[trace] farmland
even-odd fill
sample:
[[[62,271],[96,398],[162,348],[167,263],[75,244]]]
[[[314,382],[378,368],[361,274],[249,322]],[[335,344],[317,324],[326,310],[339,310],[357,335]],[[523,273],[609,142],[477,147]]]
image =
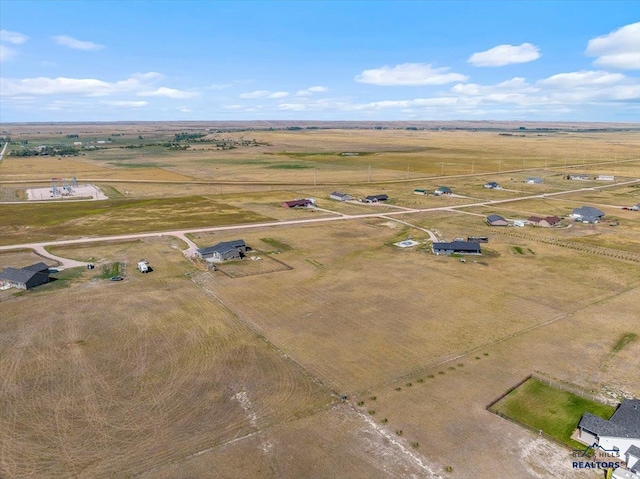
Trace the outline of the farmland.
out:
[[[456,477],[589,478],[598,476],[572,469],[568,451],[486,410],[486,406],[532,372],[575,385],[608,403],[640,393],[635,376],[640,355],[640,279],[636,257],[640,252],[640,213],[619,208],[639,202],[640,136],[636,131],[587,132],[568,129],[556,132],[456,131],[389,129],[235,130],[179,124],[5,126],[13,138],[46,144],[77,133],[87,141],[110,138],[114,141],[67,158],[7,157],[0,163],[0,189],[6,202],[0,208],[0,266],[23,266],[43,259],[25,245],[36,242],[60,257],[95,263],[95,269],[75,268],[59,273],[59,280],[27,292],[0,291],[0,475],[14,478],[87,477]],[[22,204],[19,188],[73,175],[96,183],[110,199],[62,204]],[[563,217],[582,204],[597,206],[618,223],[583,224],[564,219],[561,228],[489,228],[483,217],[494,212],[511,219],[556,214]],[[184,257],[186,237],[199,247],[244,238],[254,259],[226,262],[213,272],[200,260]],[[431,254],[429,237],[488,236],[483,257],[461,259]],[[389,194],[389,204],[338,203],[327,198],[334,189],[355,195]],[[569,171],[617,175],[613,183],[567,181]],[[178,143],[188,149],[169,149],[158,144],[196,132],[208,141]],[[318,209],[285,209],[282,200],[316,197]],[[432,191],[443,184],[452,188],[454,196],[413,195],[414,187]],[[402,250],[392,244],[410,237],[420,245]],[[143,276],[134,267],[143,258],[154,270]],[[523,183],[530,175],[545,178],[541,186]],[[486,181],[499,181],[504,190],[482,189]],[[83,242],[115,235],[118,241]],[[578,411],[563,425],[568,432]],[[116,272],[124,281],[108,281]]]

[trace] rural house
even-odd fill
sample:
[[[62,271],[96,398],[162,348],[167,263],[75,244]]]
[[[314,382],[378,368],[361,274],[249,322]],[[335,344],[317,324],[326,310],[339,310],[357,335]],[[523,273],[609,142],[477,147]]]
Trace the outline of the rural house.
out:
[[[374,203],[388,200],[388,196],[385,194],[379,194],[377,195],[372,195],[365,197],[364,202],[369,203]]]
[[[529,177],[531,178],[527,178],[524,182],[528,184],[542,184],[543,182],[542,178],[538,177]]]
[[[331,199],[339,201],[346,201],[353,200],[353,196],[345,193],[334,191],[329,195],[330,199]]]
[[[639,467],[638,460],[640,456],[640,399],[624,399],[612,416],[608,421],[590,413],[584,413],[578,425],[578,440],[588,445],[596,444],[606,450],[619,450],[621,458],[625,455],[630,456],[634,467]]]
[[[454,254],[470,254],[481,255],[481,248],[479,242],[459,241],[454,241],[452,242],[434,242],[432,246],[432,250],[434,254],[439,255],[443,254],[447,255]]]
[[[234,241],[221,242],[211,247],[201,248],[197,250],[197,254],[200,258],[210,262],[220,262],[225,260],[242,258],[247,251],[247,247],[244,240],[232,240]]]
[[[287,208],[305,208],[313,206],[315,203],[315,201],[311,199],[295,199],[297,200],[286,201],[282,203],[281,204],[282,207]]]
[[[444,195],[448,195],[452,194],[452,190],[448,187],[444,186],[439,186],[434,192],[435,195],[437,196]]]
[[[605,213],[598,209],[594,207],[588,206],[583,206],[579,208],[574,208],[572,214],[569,216],[575,219],[574,220],[578,222],[589,223],[597,223],[601,218],[605,216]]]
[[[587,174],[572,174],[567,177],[570,180],[579,180],[584,181],[589,180],[589,175]]]
[[[0,272],[0,285],[4,290],[12,287],[20,289],[30,289],[36,286],[49,282],[49,268],[44,262],[40,262],[20,269],[9,267]]]
[[[542,217],[532,216],[528,218],[527,222],[533,226],[546,227],[550,227],[559,225],[561,221],[561,218],[554,216],[550,216],[542,218]]]
[[[491,226],[508,226],[508,222],[506,219],[501,216],[493,214],[494,215],[488,215],[486,219],[487,223]]]
[[[491,189],[501,189],[500,185],[497,182],[493,181],[491,182],[489,182],[483,185],[484,188]]]

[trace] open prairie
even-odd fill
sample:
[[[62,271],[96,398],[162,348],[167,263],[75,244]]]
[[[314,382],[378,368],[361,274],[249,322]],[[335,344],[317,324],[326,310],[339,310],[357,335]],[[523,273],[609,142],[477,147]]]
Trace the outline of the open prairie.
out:
[[[66,477],[221,478],[261,477],[594,478],[598,475],[572,469],[569,451],[485,410],[487,405],[534,371],[610,402],[639,395],[640,340],[619,341],[640,335],[640,212],[620,209],[640,202],[640,134],[636,131],[537,130],[505,124],[490,130],[379,129],[340,125],[334,129],[289,129],[292,125],[264,125],[150,124],[2,125],[12,136],[11,148],[78,141],[94,147],[64,158],[6,156],[0,163],[0,199],[14,204],[0,204],[0,267],[24,266],[41,260],[55,268],[58,262],[33,251],[96,264],[96,269],[73,268],[52,275],[58,280],[26,292],[0,290],[0,477]],[[110,199],[62,204],[23,204],[20,189],[73,175],[94,181]],[[199,247],[242,238],[260,260],[229,261],[210,271],[203,261],[183,256],[192,241]],[[486,235],[482,257],[433,256],[430,237],[447,240]],[[553,215],[564,217],[560,228],[489,228],[484,217],[496,213],[511,219]],[[594,205],[607,214],[598,225],[579,224],[567,217],[575,206]],[[336,202],[327,197],[336,189],[358,198],[385,192],[388,203]],[[282,209],[283,200],[316,198],[316,209]],[[570,181],[565,177],[571,172],[590,174],[588,181]],[[144,258],[154,270],[143,275],[134,268]],[[410,238],[420,244],[404,250],[392,244]],[[437,186],[450,186],[454,195],[432,196]],[[592,180],[598,174],[616,175],[613,183]],[[482,188],[487,181],[498,181],[503,190]],[[523,183],[533,176],[543,178],[543,184]],[[125,280],[108,281],[114,270]],[[414,195],[415,188],[426,189],[429,195]]]

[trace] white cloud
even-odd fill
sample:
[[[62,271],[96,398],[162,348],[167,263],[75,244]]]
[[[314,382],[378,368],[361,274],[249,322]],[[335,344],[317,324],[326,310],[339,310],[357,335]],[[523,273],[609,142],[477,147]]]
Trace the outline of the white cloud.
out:
[[[296,96],[301,97],[307,97],[313,95],[314,93],[318,93],[327,92],[328,88],[324,86],[313,86],[304,90],[300,90],[296,92]]]
[[[151,91],[141,91],[137,93],[138,96],[151,97],[164,97],[174,99],[184,99],[193,97],[198,96],[198,92],[192,91],[187,91],[165,87],[160,87],[156,89]]]
[[[261,98],[266,97],[272,93],[268,90],[258,90],[254,91],[240,94],[239,97],[244,99],[248,99]]]
[[[354,78],[356,82],[385,86],[399,86],[440,85],[457,81],[465,81],[467,77],[461,74],[448,72],[449,68],[446,67],[434,68],[430,64],[412,63],[405,63],[393,67],[385,66],[375,69],[365,70]]]
[[[189,113],[193,110],[185,106],[182,106],[178,108],[178,112],[179,111],[183,113]]]
[[[109,82],[97,79],[87,78],[82,79],[61,77],[55,78],[43,77],[19,79],[0,78],[0,95],[5,96],[36,95],[53,95],[72,94],[86,96],[104,96],[124,92],[135,92],[151,88],[156,81],[162,78],[161,74],[154,72],[150,72],[142,74],[135,74],[124,80]]]
[[[529,43],[524,43],[517,46],[507,44],[499,45],[483,52],[477,52],[471,55],[467,61],[475,66],[486,67],[494,67],[512,64],[525,63],[538,59],[541,55],[538,47]]]
[[[2,62],[13,59],[16,55],[16,51],[13,49],[4,45],[0,44],[0,62]]]
[[[0,30],[0,42],[5,43],[10,43],[16,45],[22,44],[28,40],[28,37],[18,32],[11,31],[5,30]]]
[[[285,91],[281,91],[279,92],[275,92],[268,95],[268,98],[275,99],[279,98],[283,98],[289,96],[289,93]]]
[[[143,107],[148,105],[148,101],[114,101],[106,100],[99,103],[110,106],[125,107],[131,107],[136,108]]]
[[[577,72],[563,73],[554,75],[542,80],[538,81],[537,84],[544,86],[556,88],[568,89],[593,86],[611,85],[625,80],[625,75],[617,73],[609,73],[605,71],[581,71]]]
[[[229,83],[230,84],[212,84],[205,88],[205,89],[210,90],[220,90],[224,89],[229,88],[233,85]]]
[[[87,51],[94,51],[104,49],[104,45],[99,44],[89,41],[83,41],[79,40],[67,35],[59,35],[57,36],[53,36],[52,39],[56,44],[67,47],[73,49]]]
[[[590,40],[585,53],[588,56],[593,56],[598,57],[594,62],[595,65],[605,67],[636,70],[640,68],[640,22],[636,22],[622,27],[606,35],[600,36]]]

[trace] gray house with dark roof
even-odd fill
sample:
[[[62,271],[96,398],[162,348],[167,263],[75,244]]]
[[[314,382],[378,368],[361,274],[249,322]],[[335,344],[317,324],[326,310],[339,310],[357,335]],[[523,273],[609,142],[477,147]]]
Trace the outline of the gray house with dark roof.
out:
[[[452,242],[434,242],[432,245],[432,250],[434,254],[439,255],[443,254],[447,255],[454,254],[470,254],[481,255],[481,248],[479,242],[461,241],[454,241]]]
[[[202,259],[212,262],[220,262],[225,260],[242,258],[246,252],[247,248],[244,240],[232,240],[234,241],[221,242],[211,247],[201,248],[196,251],[198,256]]]
[[[5,288],[9,288],[12,287],[20,289],[30,289],[36,286],[49,282],[49,268],[44,262],[40,262],[20,269],[9,267],[0,272],[0,285]]]
[[[583,206],[579,208],[574,208],[572,214],[569,216],[574,217],[575,221],[580,221],[586,223],[597,223],[601,218],[605,216],[605,213],[598,209],[594,207],[588,206]]]
[[[640,447],[640,399],[625,399],[608,421],[590,413],[585,413],[578,424],[578,439],[582,442],[589,445],[596,444],[606,450],[618,450],[621,456],[631,451],[632,456]]]

